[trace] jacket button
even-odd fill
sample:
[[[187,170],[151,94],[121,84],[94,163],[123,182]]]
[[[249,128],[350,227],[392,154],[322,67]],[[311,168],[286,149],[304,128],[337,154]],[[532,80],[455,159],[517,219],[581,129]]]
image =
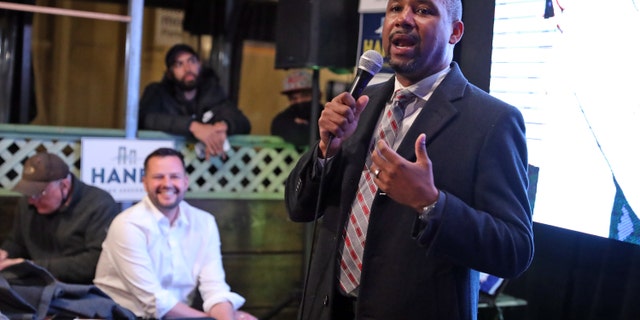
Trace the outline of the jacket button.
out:
[[[295,189],[296,193],[299,193],[302,185],[302,181],[301,178],[299,178],[296,183],[296,185]]]
[[[323,304],[325,307],[329,305],[329,299],[328,295],[325,295],[323,300]]]

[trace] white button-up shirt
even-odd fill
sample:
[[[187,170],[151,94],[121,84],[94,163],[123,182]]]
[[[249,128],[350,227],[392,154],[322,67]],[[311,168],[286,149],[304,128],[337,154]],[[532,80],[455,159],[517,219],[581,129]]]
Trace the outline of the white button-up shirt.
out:
[[[110,226],[97,267],[94,283],[118,303],[140,317],[161,318],[179,302],[189,303],[190,295],[198,284],[204,302],[203,309],[208,310],[217,303],[229,300],[236,310],[246,302],[244,298],[231,291],[226,281],[221,257],[219,232],[213,215],[194,207],[183,201],[179,205],[179,216],[172,227],[165,216],[153,206],[149,198],[145,197],[142,201],[119,214]]]

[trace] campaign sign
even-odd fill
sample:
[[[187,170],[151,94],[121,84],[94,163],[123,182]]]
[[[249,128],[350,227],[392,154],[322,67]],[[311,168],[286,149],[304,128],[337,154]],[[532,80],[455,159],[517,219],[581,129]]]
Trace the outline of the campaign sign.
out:
[[[175,148],[174,140],[143,140],[119,138],[81,138],[81,180],[86,183],[100,188],[110,193],[117,202],[130,201],[138,201],[146,195],[142,182],[142,177],[144,173],[144,161],[148,154],[161,147]]]
[[[360,0],[359,12],[363,13],[366,12],[380,12],[384,13],[387,5],[387,0]]]
[[[384,58],[384,50],[382,46],[382,39],[381,35],[382,31],[382,27],[385,15],[384,10],[383,12],[369,13],[365,13],[361,14],[361,27],[359,47],[359,55],[369,50],[374,50],[381,54]],[[379,73],[393,73],[385,58],[385,60],[383,67]]]

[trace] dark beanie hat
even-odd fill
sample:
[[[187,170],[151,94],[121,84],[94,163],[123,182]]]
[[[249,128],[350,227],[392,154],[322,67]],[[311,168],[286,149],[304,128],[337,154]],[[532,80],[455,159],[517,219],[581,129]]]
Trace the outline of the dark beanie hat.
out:
[[[165,57],[165,64],[167,69],[171,69],[170,68],[175,62],[175,60],[180,53],[186,52],[198,57],[198,55],[194,49],[188,45],[184,44],[176,44],[169,49]]]

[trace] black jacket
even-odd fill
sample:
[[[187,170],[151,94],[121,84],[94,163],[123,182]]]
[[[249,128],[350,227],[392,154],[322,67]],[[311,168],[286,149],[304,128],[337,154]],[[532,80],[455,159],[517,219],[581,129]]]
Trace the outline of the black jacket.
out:
[[[64,282],[78,284],[91,284],[93,280],[97,263],[108,228],[112,220],[120,211],[120,206],[109,193],[99,188],[86,184],[72,174],[72,187],[69,204],[60,208],[54,213],[46,215],[38,214],[34,206],[28,205],[28,197],[21,197],[17,205],[12,228],[2,245],[2,249],[6,250],[11,258],[16,258],[20,257],[31,260],[35,263],[45,268],[59,280]]]
[[[203,67],[201,71],[201,79],[197,89],[197,95],[193,101],[186,101],[181,93],[172,80],[165,76],[162,81],[149,84],[144,90],[139,107],[139,129],[163,131],[167,133],[185,136],[189,138],[194,138],[189,130],[190,122],[195,121],[206,123],[213,123],[219,121],[225,121],[228,125],[228,135],[239,134],[248,134],[251,129],[250,122],[240,109],[229,100],[219,82],[218,77],[213,69]]]
[[[284,140],[297,146],[307,146],[310,144],[311,126],[313,121],[317,124],[318,119],[311,120],[311,102],[304,102],[300,103],[294,104],[276,115],[272,121],[271,128],[271,134],[282,137]],[[307,124],[300,124],[295,122],[295,118],[303,119],[307,121]],[[318,103],[318,117],[323,109],[322,105]],[[316,139],[319,135],[317,126],[315,124],[316,132]]]

